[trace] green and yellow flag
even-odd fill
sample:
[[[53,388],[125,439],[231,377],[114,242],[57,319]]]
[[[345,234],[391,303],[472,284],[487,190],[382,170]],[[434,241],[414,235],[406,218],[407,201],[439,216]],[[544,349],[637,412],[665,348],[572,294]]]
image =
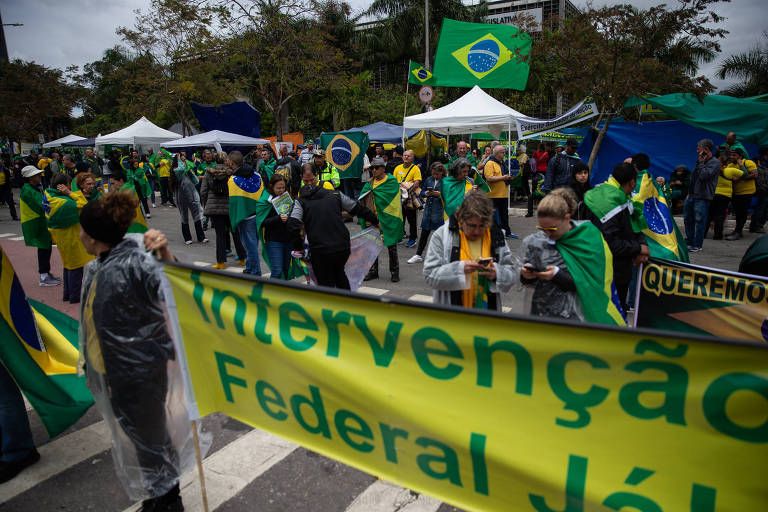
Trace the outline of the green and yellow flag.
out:
[[[442,181],[441,199],[444,207],[444,215],[446,219],[450,217],[462,203],[465,195],[468,191],[472,189],[472,183],[467,180],[458,180],[450,176],[446,176]]]
[[[435,85],[435,79],[432,73],[421,65],[414,61],[410,61],[409,66],[408,82],[413,84],[422,85]]]
[[[616,179],[611,176],[605,183],[586,192],[584,200],[586,204],[592,212],[603,224],[626,208],[629,212],[633,230],[637,233],[649,228],[643,216],[642,208],[642,204],[636,203],[622,190],[620,185]]]
[[[42,192],[36,189],[26,182],[22,188],[20,194],[20,211],[22,231],[24,237],[25,245],[45,249],[50,249],[51,245],[51,237],[47,227],[46,219],[42,204],[43,196]]]
[[[56,436],[74,424],[88,409],[93,403],[92,395],[85,385],[85,379],[76,376],[78,323],[62,313],[37,302],[31,306],[8,258],[0,246],[0,340],[0,363],[5,367],[38,414],[50,436]]]
[[[269,194],[266,190],[259,174],[255,172],[250,178],[246,178],[239,176],[233,176],[228,180],[229,198],[229,214],[232,228],[236,229],[240,222],[250,216],[257,215],[259,227],[272,207],[268,200]]]
[[[648,171],[641,171],[633,200],[637,203],[641,203],[643,214],[647,227],[642,232],[648,244],[651,256],[668,260],[688,262],[689,258],[686,242],[671,214],[667,200],[659,186]]]
[[[373,193],[373,200],[375,208],[375,212],[379,220],[383,241],[385,246],[390,246],[395,245],[402,239],[404,232],[404,225],[400,193],[400,187],[397,180],[393,175],[387,174],[385,179],[382,183],[372,185],[372,182],[367,182],[362,190],[360,200],[368,193]],[[365,223],[361,218],[361,225]]]
[[[127,231],[129,233],[144,233],[149,229],[141,209],[140,203],[138,202],[134,219]],[[133,183],[126,182],[120,189],[120,192],[127,191],[133,194],[137,201],[139,200]]]
[[[80,268],[93,259],[93,256],[87,253],[80,239],[79,211],[77,201],[53,188],[47,188],[44,194],[42,205],[46,215],[47,225],[53,241],[57,244],[64,268],[70,270]]]
[[[326,160],[332,165],[338,169],[341,178],[358,178],[362,175],[365,152],[369,145],[369,138],[367,133],[360,131],[348,131],[344,132],[338,132],[322,133],[319,139],[319,146],[325,149],[326,153]]]
[[[613,283],[613,269],[612,254],[599,229],[592,222],[584,221],[577,224],[557,241],[556,246],[564,259],[568,270],[574,278],[585,319],[590,322],[614,325],[625,325],[620,299]]]
[[[529,72],[527,57],[531,49],[531,37],[514,26],[495,24],[486,24],[463,22],[444,18],[435,58],[434,75],[435,85],[460,87],[503,88],[525,90]]]

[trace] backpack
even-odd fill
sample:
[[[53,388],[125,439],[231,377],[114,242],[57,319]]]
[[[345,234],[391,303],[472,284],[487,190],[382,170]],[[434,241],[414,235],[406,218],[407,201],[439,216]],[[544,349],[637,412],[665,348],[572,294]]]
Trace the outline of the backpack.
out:
[[[278,174],[282,175],[285,179],[287,183],[291,183],[292,178],[291,173],[291,166],[288,164],[284,164],[279,166],[274,169],[273,174]]]
[[[758,194],[764,194],[768,193],[768,167],[763,166],[758,164],[757,171],[758,173],[756,179],[756,188]]]
[[[221,179],[213,178],[209,180],[210,189],[213,194],[217,196],[228,196],[228,179]]]

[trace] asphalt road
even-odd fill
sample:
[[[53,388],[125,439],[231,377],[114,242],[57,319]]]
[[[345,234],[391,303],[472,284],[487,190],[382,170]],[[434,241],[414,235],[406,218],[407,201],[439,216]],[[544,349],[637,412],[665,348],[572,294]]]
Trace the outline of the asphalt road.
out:
[[[426,496],[420,495],[304,449],[220,414],[215,414],[203,419],[203,429],[211,435],[212,445],[204,462],[211,511],[294,511],[303,510],[360,512],[369,511],[447,512],[457,509]],[[11,481],[0,485],[0,512],[120,511],[137,509],[123,491],[114,473],[107,428],[93,407],[79,422],[57,438],[49,440],[37,415],[30,410],[30,421],[42,460]],[[61,302],[60,287],[38,288],[35,250],[24,246],[19,222],[11,221],[7,209],[0,208],[0,244],[11,260],[28,295],[76,317],[77,308]],[[385,253],[380,264],[380,279],[367,282],[360,292],[419,301],[431,301],[431,292],[424,284],[421,264],[407,265],[406,260],[416,251],[400,245],[398,249],[402,282],[390,283]],[[159,207],[152,209],[148,224],[167,233],[172,251],[182,260],[201,266],[215,263],[214,233],[209,229],[210,243],[185,245],[181,236],[179,215],[175,208]],[[735,271],[743,253],[756,236],[747,234],[744,240],[732,242],[706,240],[703,251],[691,255],[692,263]],[[186,510],[202,511],[196,472],[191,472],[181,479]],[[509,224],[521,238],[535,231],[535,218],[523,218],[524,211],[514,208]],[[514,313],[522,310],[522,293],[509,293],[503,297],[504,305]],[[53,272],[61,276],[60,258],[54,250]],[[228,264],[234,272],[242,271],[235,260],[229,259]],[[508,241],[514,252],[521,246],[520,239]],[[353,232],[360,228],[353,224],[347,224]]]

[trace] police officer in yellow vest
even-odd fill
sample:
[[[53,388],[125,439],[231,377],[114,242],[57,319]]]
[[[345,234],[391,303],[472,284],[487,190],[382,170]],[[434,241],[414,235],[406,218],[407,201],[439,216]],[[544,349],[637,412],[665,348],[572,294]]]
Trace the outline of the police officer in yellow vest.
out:
[[[322,149],[317,149],[314,153],[313,162],[315,173],[320,181],[327,181],[333,184],[334,187],[338,189],[340,185],[340,175],[338,170],[326,160],[325,151]]]

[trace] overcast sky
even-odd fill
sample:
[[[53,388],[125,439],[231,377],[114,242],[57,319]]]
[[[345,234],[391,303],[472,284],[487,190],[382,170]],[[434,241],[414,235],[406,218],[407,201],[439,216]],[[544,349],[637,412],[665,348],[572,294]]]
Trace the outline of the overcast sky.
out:
[[[120,37],[114,33],[118,26],[133,26],[134,9],[148,9],[149,0],[34,0],[0,0],[0,11],[4,23],[23,23],[24,27],[4,27],[9,57],[32,61],[51,67],[63,68],[73,64],[79,66],[100,59],[104,50],[120,43]],[[766,0],[735,0],[731,3],[718,5],[716,11],[726,17],[725,28],[731,32],[722,43],[722,53],[716,61],[701,68],[700,73],[705,75],[718,87],[728,85],[715,78],[715,70],[720,61],[729,55],[747,50],[760,40],[762,32],[765,28]],[[347,0],[358,13],[370,5],[370,0]],[[647,0],[631,0],[631,3],[642,9],[660,3]],[[576,0],[575,4],[582,8],[587,4],[584,0]],[[601,5],[606,2],[595,1],[594,5]],[[667,4],[674,5],[675,0],[669,0]]]

